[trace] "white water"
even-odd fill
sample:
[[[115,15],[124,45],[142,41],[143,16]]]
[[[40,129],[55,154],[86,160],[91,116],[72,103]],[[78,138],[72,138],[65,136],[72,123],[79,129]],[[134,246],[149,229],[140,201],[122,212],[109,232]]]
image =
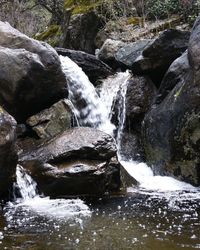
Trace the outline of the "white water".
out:
[[[109,120],[107,115],[107,111],[106,107],[97,94],[94,87],[80,67],[69,58],[68,57],[60,56],[60,59],[62,64],[62,68],[67,80],[68,80],[69,98],[73,104],[76,110],[75,115],[77,116],[80,126],[90,126],[101,129],[110,134],[112,134],[114,127]]]
[[[20,190],[21,195],[23,199],[18,199],[12,203],[8,203],[6,209],[10,208],[5,216],[9,219],[10,215],[12,217],[14,212],[22,209],[27,212],[32,212],[48,217],[52,219],[69,219],[76,218],[84,216],[90,216],[91,212],[89,208],[82,200],[78,199],[51,199],[48,197],[42,197],[38,194],[36,189],[37,185],[31,177],[26,172],[22,167],[18,165],[16,173],[17,177],[17,184]]]
[[[106,108],[106,110],[105,115],[106,119],[110,121],[112,116],[112,109],[114,105],[115,100],[117,96],[118,90],[124,87],[122,86],[126,86],[127,81],[130,79],[131,75],[128,70],[125,72],[120,72],[116,74],[113,76],[109,77],[105,80],[103,81],[100,93],[100,100]],[[106,131],[106,127],[105,129],[102,125],[100,128],[101,129],[104,131]],[[103,121],[102,124],[104,124]]]

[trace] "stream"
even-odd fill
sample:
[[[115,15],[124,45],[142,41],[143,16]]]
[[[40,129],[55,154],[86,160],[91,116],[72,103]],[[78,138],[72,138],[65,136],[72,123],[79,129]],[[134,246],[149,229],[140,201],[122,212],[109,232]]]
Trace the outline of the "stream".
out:
[[[117,194],[109,195],[95,200],[67,199],[51,199],[37,193],[37,185],[21,166],[17,167],[17,185],[22,197],[16,198],[14,202],[8,202],[0,211],[0,249],[60,250],[65,249],[89,249],[106,250],[112,249],[159,250],[200,249],[200,189],[194,187],[189,184],[179,181],[167,176],[154,176],[150,168],[144,162],[135,162],[130,159],[124,159],[123,154],[120,150],[120,140],[125,120],[125,101],[123,101],[119,118],[119,126],[116,140],[119,148],[118,157],[127,173],[137,181],[138,185],[131,185]],[[103,82],[99,95],[80,68],[67,57],[60,57],[66,77],[70,80],[69,94],[80,126],[91,126],[113,135],[115,127],[110,121],[112,109],[112,103],[117,93],[120,89],[123,97],[126,92],[126,83],[130,77],[130,72],[119,73]],[[82,99],[85,103],[84,108],[78,107]]]

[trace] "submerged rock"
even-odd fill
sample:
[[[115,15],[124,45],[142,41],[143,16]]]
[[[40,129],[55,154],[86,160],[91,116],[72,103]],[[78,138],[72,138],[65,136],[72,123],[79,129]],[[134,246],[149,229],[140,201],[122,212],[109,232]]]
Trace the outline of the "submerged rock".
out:
[[[86,128],[74,128],[67,131],[48,141],[42,143],[34,149],[22,152],[19,160],[20,164],[28,170],[33,178],[37,183],[39,188],[44,194],[52,197],[76,195],[101,195],[108,191],[116,190],[120,187],[119,165],[118,161],[113,159],[116,157],[116,147],[114,139],[110,136],[102,132],[92,128]],[[25,143],[23,148],[26,148]]]
[[[56,103],[48,109],[46,109],[35,115],[29,118],[26,122],[35,131],[39,138],[43,139],[46,138],[50,138],[66,130],[67,129],[71,128],[73,115],[72,112],[72,105],[70,101],[66,99],[63,99]]]
[[[171,175],[197,186],[200,186],[200,102],[200,90],[199,86],[200,76],[199,70],[200,64],[200,57],[198,57],[200,49],[200,16],[196,22],[192,31],[189,43],[188,52],[171,65],[163,81],[162,85],[165,89],[169,84],[169,80],[170,78],[170,88],[172,88],[169,94],[163,97],[158,103],[158,105],[154,105],[148,114],[145,116],[143,129],[144,131],[144,136],[145,150],[148,162],[152,165],[155,173]],[[187,57],[190,59],[188,64]],[[174,76],[173,80],[171,76]]]
[[[48,107],[60,99],[68,95],[66,79],[63,72],[62,72],[60,60],[55,50],[50,46],[30,38],[10,26],[8,23],[0,22],[0,104],[4,106],[6,110],[20,122],[24,122],[27,118],[43,109]]]
[[[56,52],[57,51],[59,55],[67,56],[73,61],[80,67],[81,67],[84,72],[88,77],[90,81],[94,84],[98,80],[106,78],[113,73],[112,69],[107,65],[100,60],[96,58],[96,56],[86,53],[82,51],[78,51],[61,48],[56,48]]]
[[[186,31],[182,31],[173,29],[169,29],[164,31],[143,50],[142,55],[139,56],[132,65],[132,69],[133,73],[138,74],[146,74],[150,75],[153,81],[159,86],[162,79],[164,75],[173,61],[177,58],[187,49],[189,40],[190,32]]]
[[[12,195],[12,189],[13,183],[15,180],[15,176],[17,161],[17,154],[15,149],[16,129],[16,122],[12,116],[11,116],[5,111],[0,107],[0,199],[8,199],[10,195],[11,197]]]

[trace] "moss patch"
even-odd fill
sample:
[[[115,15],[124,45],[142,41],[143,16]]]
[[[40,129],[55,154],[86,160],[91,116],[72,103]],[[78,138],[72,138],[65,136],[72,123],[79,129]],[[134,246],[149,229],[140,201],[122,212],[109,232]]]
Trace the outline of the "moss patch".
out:
[[[49,26],[47,30],[39,34],[35,35],[35,39],[48,42],[50,45],[54,47],[55,46],[58,44],[61,34],[62,36],[61,26],[59,25],[52,25],[50,26]]]
[[[64,5],[65,9],[70,8],[74,9],[72,10],[72,14],[79,14],[86,13],[91,10],[94,9],[100,5],[103,1],[101,0],[66,0]]]

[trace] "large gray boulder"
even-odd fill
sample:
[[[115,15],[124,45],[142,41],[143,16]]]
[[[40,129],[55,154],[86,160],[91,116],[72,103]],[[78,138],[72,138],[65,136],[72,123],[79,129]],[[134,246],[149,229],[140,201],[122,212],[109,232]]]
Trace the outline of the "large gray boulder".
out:
[[[115,57],[115,53],[116,54],[118,50],[124,46],[125,46],[125,43],[119,40],[117,40],[107,39],[103,44],[99,51],[98,50],[98,55],[97,55],[100,60],[106,63],[111,67],[115,69],[119,67],[121,65],[116,61]]]
[[[17,154],[15,149],[16,129],[16,122],[12,116],[11,116],[5,111],[0,107],[0,199],[7,199],[11,198],[12,194],[12,187],[15,180],[15,176],[17,161]]]
[[[6,110],[19,121],[23,121],[30,116],[51,105],[68,94],[67,91],[67,85],[65,77],[62,71],[59,58],[55,50],[50,46],[30,38],[11,27],[8,23],[0,22],[0,104],[4,106]]]
[[[187,48],[190,35],[190,32],[173,29],[169,29],[164,31],[155,39],[147,46],[145,48],[142,53],[135,61],[132,65],[132,70],[134,74],[146,74],[150,75],[153,81],[159,86],[164,75],[173,61],[177,58],[182,55],[182,54]]]
[[[133,43],[130,43],[124,46],[118,50],[114,56],[115,56],[115,60],[122,66],[125,68],[131,69],[133,64],[137,58],[137,57],[141,55],[145,48],[151,41],[150,39],[145,39],[143,40],[137,41]]]
[[[26,150],[26,144],[24,144],[24,151],[21,152],[19,159],[19,163],[28,170],[31,175],[36,181],[41,192],[52,197],[76,195],[101,195],[108,191],[117,190],[120,184],[119,169],[119,164],[116,158],[116,147],[114,139],[110,136],[102,132],[92,128],[86,128],[75,128],[68,130],[54,138],[40,144],[34,149]]]
[[[169,69],[162,84],[164,87],[169,85],[169,78],[173,88],[158,105],[154,105],[150,111],[145,117],[143,126],[145,150],[148,162],[153,168],[155,173],[171,175],[197,186],[200,185],[200,118],[200,86],[199,88],[200,75],[199,71],[200,65],[200,59],[199,55],[200,47],[200,16],[196,22],[193,28],[189,43],[188,53],[179,58]],[[175,77],[171,78],[172,72]],[[188,64],[187,57],[190,59]]]

